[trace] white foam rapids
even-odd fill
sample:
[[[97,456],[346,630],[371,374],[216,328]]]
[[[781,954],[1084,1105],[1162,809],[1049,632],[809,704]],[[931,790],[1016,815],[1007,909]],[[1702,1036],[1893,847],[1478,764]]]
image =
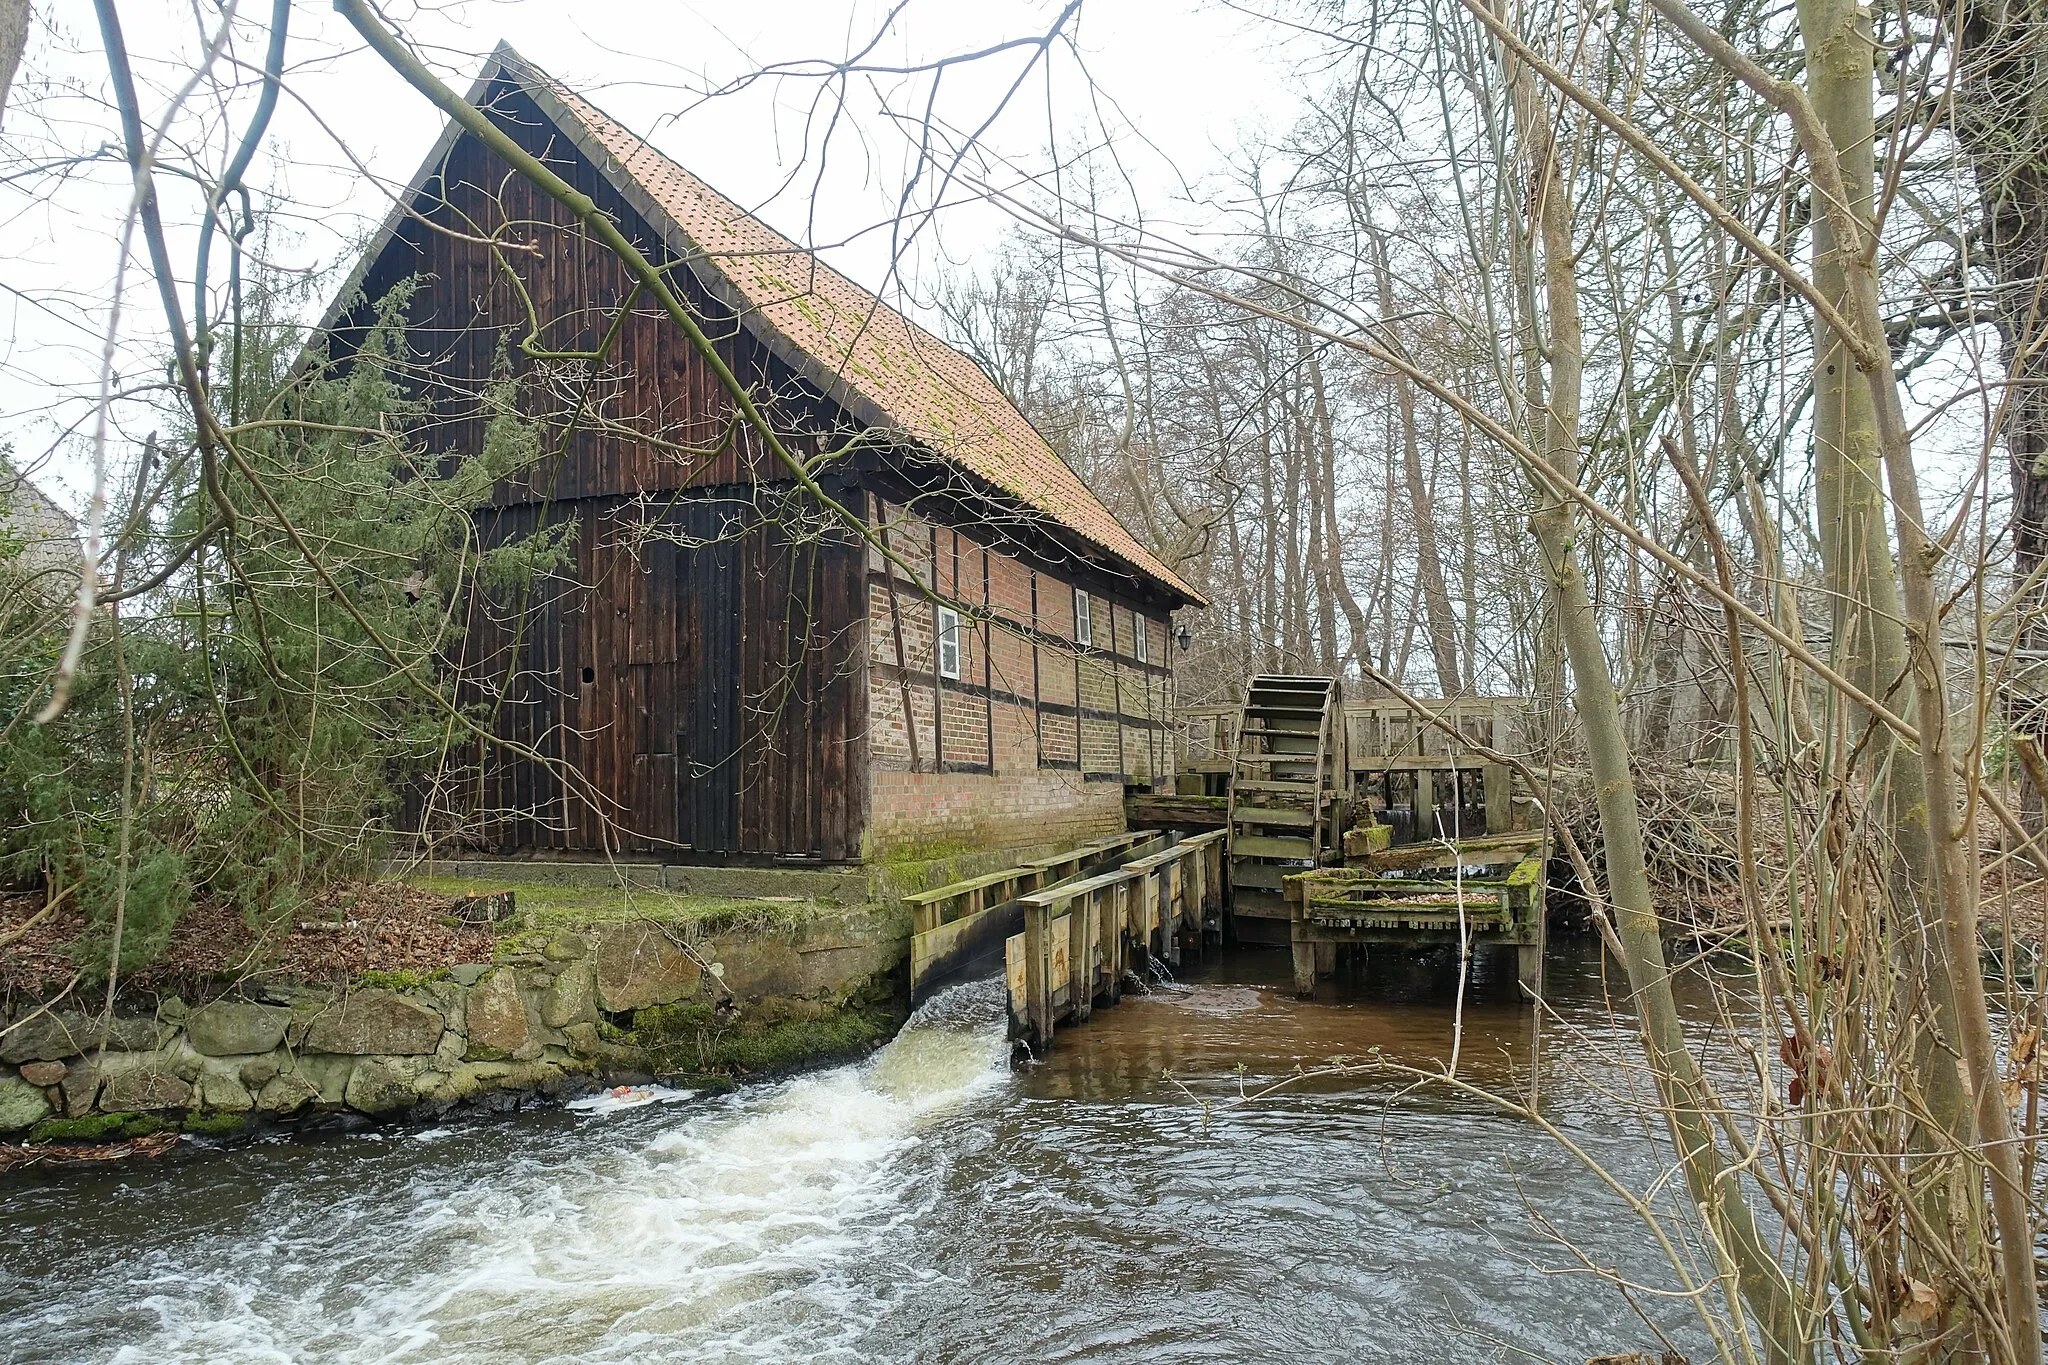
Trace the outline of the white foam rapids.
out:
[[[915,1213],[921,1195],[892,1177],[891,1165],[940,1117],[1006,1082],[1001,984],[977,983],[951,990],[920,1009],[896,1040],[865,1061],[699,1105],[549,1131],[550,1142],[522,1141],[514,1158],[457,1163],[367,1192],[330,1191],[332,1204],[291,1218],[259,1245],[204,1237],[132,1269],[125,1286],[154,1316],[155,1328],[112,1357],[123,1362],[615,1361],[848,1359],[887,1288],[862,1283],[847,1264],[882,1231]],[[436,1156],[489,1137],[488,1126],[434,1143]]]

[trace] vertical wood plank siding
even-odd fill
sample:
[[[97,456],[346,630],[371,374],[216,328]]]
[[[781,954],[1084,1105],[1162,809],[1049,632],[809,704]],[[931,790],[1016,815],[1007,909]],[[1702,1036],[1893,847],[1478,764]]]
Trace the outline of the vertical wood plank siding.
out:
[[[486,546],[569,520],[577,530],[572,563],[525,594],[475,594],[466,635],[463,700],[489,712],[494,734],[537,755],[474,751],[475,839],[491,848],[727,855],[786,854],[840,861],[858,856],[865,738],[864,623],[855,595],[865,556],[845,533],[793,534],[777,502],[788,490],[756,484],[677,502],[654,519],[623,497],[502,507],[483,514],[480,530]]]
[[[359,338],[368,307],[406,279],[418,280],[406,317],[415,390],[436,409],[425,436],[442,453],[481,449],[489,420],[477,397],[493,373],[520,375],[547,455],[536,467],[497,486],[476,520],[486,546],[553,525],[574,528],[570,564],[516,600],[475,593],[457,666],[464,700],[489,711],[492,731],[510,746],[472,752],[468,766],[412,800],[418,819],[494,851],[858,858],[865,807],[865,556],[800,499],[754,433],[740,429],[711,369],[649,299],[637,301],[601,371],[582,359],[528,359],[520,341],[553,353],[594,351],[631,291],[627,272],[565,212],[468,137],[457,141],[419,206],[442,233],[408,222],[365,276],[365,305],[334,331],[339,355]],[[849,425],[680,269],[668,276],[795,453],[814,455]],[[664,247],[595,169],[545,124],[527,96],[499,86],[492,103],[524,145],[602,207],[658,262]],[[565,441],[566,414],[581,407],[583,422]]]

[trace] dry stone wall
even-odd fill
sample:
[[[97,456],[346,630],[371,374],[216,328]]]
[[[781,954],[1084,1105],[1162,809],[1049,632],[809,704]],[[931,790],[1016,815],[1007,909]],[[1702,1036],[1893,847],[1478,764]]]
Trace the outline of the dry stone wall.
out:
[[[909,923],[900,907],[866,906],[773,916],[713,931],[654,920],[622,919],[514,934],[493,963],[461,965],[417,982],[362,983],[346,989],[251,987],[194,1005],[162,998],[150,1015],[118,1016],[108,1025],[75,1010],[39,1010],[0,1022],[0,1136],[55,1140],[101,1138],[177,1122],[206,1132],[332,1116],[431,1116],[465,1104],[507,1108],[612,1082],[678,1074],[753,1075],[829,1060],[880,1042],[901,1019]]]

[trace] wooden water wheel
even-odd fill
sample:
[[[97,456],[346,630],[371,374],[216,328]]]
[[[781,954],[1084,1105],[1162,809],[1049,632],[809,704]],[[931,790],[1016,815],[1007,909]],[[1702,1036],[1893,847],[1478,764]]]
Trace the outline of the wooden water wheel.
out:
[[[1233,923],[1237,938],[1242,942],[1284,944],[1290,942],[1290,912],[1283,897],[1282,878],[1288,874],[1340,861],[1348,776],[1340,684],[1334,678],[1308,676],[1260,676],[1250,682],[1239,718],[1229,794],[1228,829]]]

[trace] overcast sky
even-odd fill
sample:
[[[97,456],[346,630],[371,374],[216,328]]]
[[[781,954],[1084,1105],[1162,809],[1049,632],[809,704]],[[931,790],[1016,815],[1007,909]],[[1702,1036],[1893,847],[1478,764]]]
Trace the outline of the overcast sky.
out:
[[[452,82],[465,87],[494,43],[507,41],[716,186],[798,239],[825,244],[832,263],[874,287],[885,282],[891,250],[885,224],[915,159],[904,111],[922,108],[929,76],[865,76],[823,159],[814,80],[788,79],[705,100],[699,94],[774,64],[840,58],[875,35],[887,7],[864,0],[700,0],[695,3],[573,3],[569,0],[471,0],[385,9]],[[105,101],[104,59],[89,7],[44,2],[0,136],[14,170],[0,186],[0,326],[0,435],[62,502],[82,503],[87,481],[74,430],[91,410],[127,192],[126,170],[105,153],[63,177],[21,173],[25,166],[111,147],[117,133]],[[1226,154],[1290,123],[1300,94],[1315,79],[1278,29],[1206,0],[1087,0],[1075,25],[1080,56],[1058,49],[1033,70],[987,134],[987,145],[1022,172],[1043,172],[1049,143],[1065,147],[1111,139],[1153,217],[1197,226],[1212,220],[1205,183]],[[291,267],[344,267],[439,134],[440,116],[361,45],[325,0],[294,4],[288,91],[252,180],[280,212],[275,256]],[[1047,31],[1060,6],[1028,0],[909,0],[868,62],[909,66]],[[150,118],[166,109],[204,43],[200,25],[219,23],[214,5],[125,0],[120,9]],[[169,141],[217,171],[246,114],[268,0],[240,0],[244,27],[233,49],[246,92],[225,110],[200,99],[172,126]],[[911,264],[910,288],[928,287],[940,260],[969,267],[998,243],[1009,219],[970,202],[946,209]],[[943,122],[976,127],[993,113],[1030,55],[1016,50],[957,68],[944,79],[936,108]],[[147,377],[161,315],[147,277],[131,268],[120,373],[124,383]],[[189,226],[200,210],[195,186],[160,181],[171,223]],[[137,441],[148,416],[125,409],[120,437]],[[189,270],[190,231],[173,231],[180,270]]]

